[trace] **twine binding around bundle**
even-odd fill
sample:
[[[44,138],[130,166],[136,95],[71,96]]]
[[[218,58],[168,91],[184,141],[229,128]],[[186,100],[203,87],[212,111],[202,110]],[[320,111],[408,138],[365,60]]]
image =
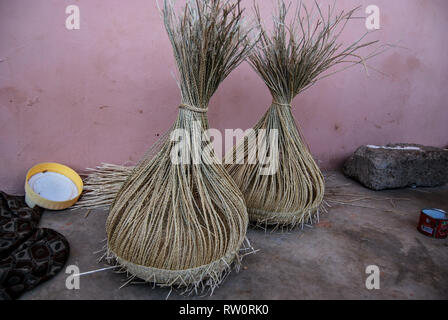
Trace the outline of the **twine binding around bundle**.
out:
[[[280,103],[274,100],[272,102],[273,106],[274,105],[286,107],[292,108],[291,104],[289,103]]]
[[[193,112],[202,113],[206,113],[208,112],[208,108],[195,107],[191,105],[182,103],[179,106],[180,109],[185,109]]]

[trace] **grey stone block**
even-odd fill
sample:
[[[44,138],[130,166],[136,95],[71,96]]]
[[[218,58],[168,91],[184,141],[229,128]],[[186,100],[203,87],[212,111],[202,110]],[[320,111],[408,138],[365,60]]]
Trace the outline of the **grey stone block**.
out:
[[[448,150],[414,144],[402,144],[390,144],[386,146],[379,147],[375,146],[361,146],[344,164],[343,171],[345,175],[355,179],[368,188],[375,190],[402,188],[413,186],[422,187],[434,187],[443,185],[448,183]]]

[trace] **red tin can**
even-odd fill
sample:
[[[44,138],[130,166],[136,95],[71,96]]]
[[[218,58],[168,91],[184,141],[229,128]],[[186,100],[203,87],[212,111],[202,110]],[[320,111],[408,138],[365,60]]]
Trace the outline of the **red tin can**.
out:
[[[421,211],[420,220],[417,229],[422,233],[427,236],[432,237],[438,239],[446,239],[448,236],[448,217],[447,213],[443,210],[439,209],[424,209]]]

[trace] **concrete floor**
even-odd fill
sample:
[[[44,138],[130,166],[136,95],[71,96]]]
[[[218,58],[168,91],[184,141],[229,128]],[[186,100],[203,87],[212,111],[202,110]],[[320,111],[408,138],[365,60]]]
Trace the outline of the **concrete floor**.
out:
[[[367,197],[349,205],[334,205],[327,214],[321,216],[320,223],[311,228],[290,232],[268,232],[250,229],[247,234],[254,248],[261,250],[245,258],[240,273],[232,273],[212,297],[185,297],[173,292],[169,299],[448,299],[448,240],[435,240],[418,233],[416,229],[420,209],[430,207],[448,209],[448,187],[429,189],[411,189],[374,192],[366,189],[337,173],[331,173],[329,181],[330,188],[340,195],[345,194],[345,199]],[[66,273],[60,272],[56,277],[22,296],[23,299],[165,299],[170,290],[159,288],[154,289],[149,285],[132,285],[119,289],[125,277],[109,270],[80,277],[80,290],[69,290],[65,288]],[[90,212],[86,219],[84,211],[45,212],[40,226],[55,229],[66,236],[71,246],[71,255],[67,265],[76,264],[82,272],[108,267],[105,263],[98,263],[99,255],[93,253],[102,247],[105,236],[104,226],[107,212],[99,210]],[[368,265],[377,265],[381,270],[380,290],[367,290],[365,286],[366,275],[365,270]]]

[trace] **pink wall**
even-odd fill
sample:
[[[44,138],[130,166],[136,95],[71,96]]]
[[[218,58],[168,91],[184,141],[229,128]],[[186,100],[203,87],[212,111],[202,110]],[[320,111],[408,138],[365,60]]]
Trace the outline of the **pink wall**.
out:
[[[176,84],[171,75],[175,68],[170,46],[154,1],[150,0],[0,0],[0,190],[22,193],[25,173],[34,164],[45,161],[61,162],[79,170],[105,162],[121,164],[135,162],[174,121],[180,97]],[[393,49],[369,63],[386,74],[371,72],[370,77],[357,67],[322,81],[296,98],[294,111],[315,156],[324,168],[337,168],[347,156],[362,144],[383,144],[389,142],[411,142],[440,146],[448,145],[448,91],[446,86],[448,75],[448,0],[345,0],[337,2],[339,8],[375,4],[382,10],[381,30],[372,36],[389,43],[398,43],[408,49]],[[251,127],[271,103],[269,93],[262,82],[245,63],[227,79],[213,99],[209,113],[210,126],[218,129]],[[77,3],[81,12],[81,30],[68,31],[65,27],[65,6]],[[352,21],[346,37],[352,39],[365,31],[363,19]],[[268,18],[271,1],[257,0]]]

